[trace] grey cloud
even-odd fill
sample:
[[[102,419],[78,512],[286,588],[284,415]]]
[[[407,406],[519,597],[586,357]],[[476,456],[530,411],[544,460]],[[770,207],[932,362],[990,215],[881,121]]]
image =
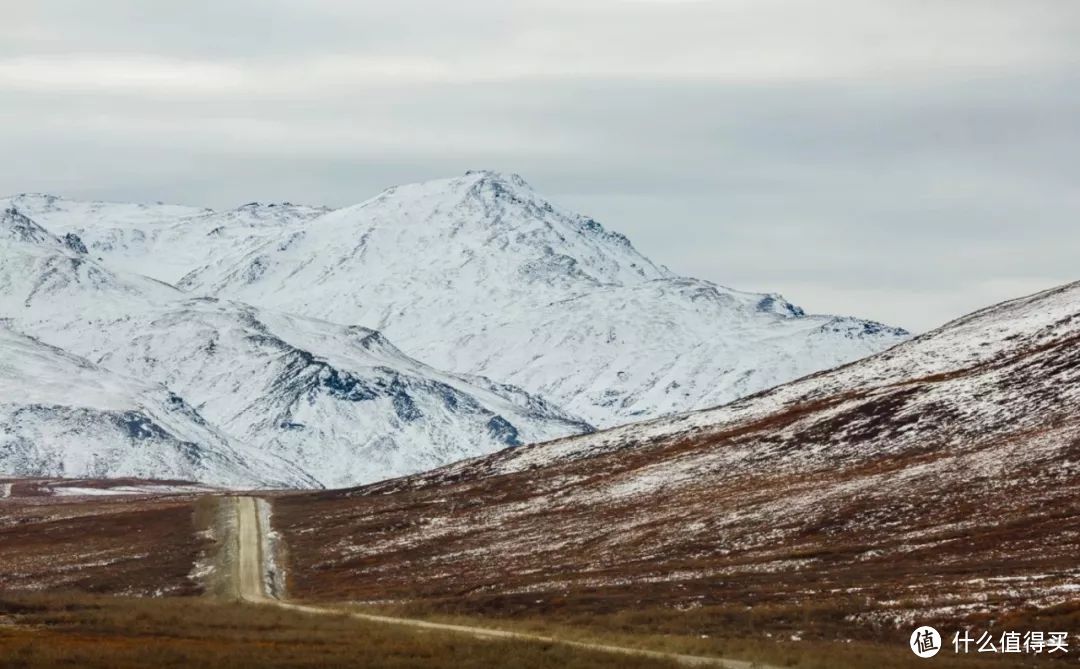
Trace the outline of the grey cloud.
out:
[[[349,205],[396,183],[446,176],[479,166],[522,173],[541,192],[629,234],[643,251],[672,268],[738,288],[782,291],[811,310],[858,314],[914,328],[932,327],[965,309],[1074,277],[1080,166],[1080,81],[1076,40],[1080,6],[1069,2],[836,2],[837,15],[815,19],[804,2],[741,2],[457,3],[223,2],[196,8],[191,3],[43,2],[21,3],[0,31],[0,141],[10,159],[0,165],[0,192],[51,191],[78,197],[174,201],[223,207],[259,198]]]

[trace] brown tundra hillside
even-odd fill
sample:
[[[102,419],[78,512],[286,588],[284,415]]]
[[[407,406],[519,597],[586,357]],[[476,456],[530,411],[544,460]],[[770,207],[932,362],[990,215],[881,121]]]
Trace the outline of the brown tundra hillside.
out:
[[[993,631],[1062,626],[1076,633],[1080,599],[1080,284],[1073,284],[977,312],[881,354],[719,408],[495,454],[419,475],[356,489],[286,497],[275,501],[275,522],[288,547],[291,595],[302,598],[406,603],[418,610],[614,621],[625,630],[639,625],[685,633],[903,642],[916,622]]]

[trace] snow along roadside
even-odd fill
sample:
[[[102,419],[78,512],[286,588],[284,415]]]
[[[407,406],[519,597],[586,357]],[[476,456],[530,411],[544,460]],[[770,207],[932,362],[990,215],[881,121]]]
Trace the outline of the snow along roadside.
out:
[[[264,575],[263,584],[264,590],[271,598],[280,599],[284,597],[285,591],[285,575],[279,552],[282,543],[280,535],[274,529],[271,521],[272,511],[271,504],[264,498],[255,498],[256,508],[258,516],[258,527],[261,540],[262,571]]]

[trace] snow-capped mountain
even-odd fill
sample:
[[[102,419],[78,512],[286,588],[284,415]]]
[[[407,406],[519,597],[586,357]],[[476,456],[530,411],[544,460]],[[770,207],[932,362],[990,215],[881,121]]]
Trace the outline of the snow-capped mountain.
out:
[[[181,280],[180,287],[346,324],[357,324],[381,330],[411,355],[438,367],[498,379],[541,395],[601,426],[722,403],[771,386],[884,349],[907,338],[905,331],[855,319],[808,315],[776,295],[746,293],[675,275],[641,255],[624,236],[607,230],[594,220],[559,209],[536,193],[519,177],[476,171],[462,177],[392,188],[368,201],[276,229],[271,238],[210,253],[208,261]]]
[[[365,202],[337,210],[288,204],[250,204],[225,212],[172,205],[81,202],[31,193],[0,200],[0,316],[12,319],[13,327],[116,373],[165,385],[231,440],[288,461],[323,485],[348,485],[422,470],[515,444],[537,442],[591,430],[589,424],[608,425],[721,403],[883,349],[906,338],[904,331],[852,318],[807,315],[777,295],[740,292],[674,274],[640,254],[625,237],[546,201],[518,177],[477,171],[461,177],[392,188]]]
[[[90,256],[106,260],[110,268],[143,275],[174,284],[192,269],[221,254],[252,248],[272,237],[282,228],[297,225],[330,211],[325,208],[279,203],[249,203],[232,210],[220,212],[209,209],[176,205],[75,201],[44,194],[21,194],[0,200],[0,207],[16,210],[52,232],[77,235],[83,241]]]
[[[87,255],[87,244],[72,233],[58,238],[13,207],[0,219],[0,317],[9,318],[13,327],[120,374],[159,383],[183,398],[234,445],[246,445],[307,475],[306,483],[341,485],[405,474],[508,446],[589,431],[590,425],[521,390],[485,379],[442,373],[403,354],[374,331],[263,310],[233,301],[194,297],[160,281],[109,269]],[[218,482],[204,473],[198,480]],[[31,386],[37,381],[30,376],[22,381]],[[268,485],[283,480],[265,476]]]
[[[15,208],[0,209],[0,318],[9,316],[40,317],[88,309],[92,309],[103,315],[111,311],[118,300],[168,301],[179,295],[176,289],[159,281],[138,275],[119,275],[89,258],[85,245],[78,236],[68,232],[63,238],[55,236]]]
[[[852,318],[809,315],[777,295],[740,292],[672,273],[640,254],[624,236],[546,201],[517,176],[478,171],[456,178],[396,187],[358,205],[334,211],[294,205],[249,205],[224,213],[172,206],[81,203],[40,195],[15,196],[8,201],[57,232],[80,235],[92,255],[119,267],[176,284],[192,293],[215,295],[335,322],[380,330],[410,355],[439,368],[489,377],[544,397],[597,425],[605,426],[714,405],[890,347],[908,337],[903,330]]]
[[[315,486],[315,481],[286,462],[248,448],[234,448],[234,442],[213,427],[179,396],[162,387],[118,375],[86,360],[13,331],[0,322],[0,472],[9,476],[85,477],[123,476],[207,481],[214,484],[241,487],[263,485],[302,487]]]
[[[340,486],[410,473],[500,448],[589,431],[590,426],[519,390],[439,372],[404,355],[374,331],[286,315],[212,298],[194,298],[138,313],[121,321],[97,322],[96,334],[88,334],[80,321],[50,336],[112,368],[159,381],[192,399],[203,414],[229,434],[252,443],[297,465],[325,486]]]

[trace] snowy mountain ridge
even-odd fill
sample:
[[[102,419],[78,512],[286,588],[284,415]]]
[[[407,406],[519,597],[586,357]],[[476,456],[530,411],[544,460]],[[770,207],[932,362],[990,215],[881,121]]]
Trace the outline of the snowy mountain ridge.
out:
[[[282,460],[320,486],[343,486],[421,471],[509,446],[546,441],[603,427],[720,404],[883,349],[907,338],[905,331],[853,318],[809,315],[777,294],[741,292],[676,274],[640,254],[625,236],[547,201],[518,176],[481,171],[454,178],[397,186],[356,205],[335,210],[284,203],[251,203],[226,211],[172,205],[80,202],[47,195],[23,194],[0,200],[0,314],[15,329],[119,375],[160,384],[189,404],[237,450],[248,448]]]
[[[484,379],[444,373],[407,357],[375,331],[268,311],[228,300],[195,297],[156,280],[111,270],[69,246],[17,211],[8,211],[0,228],[0,314],[14,329],[79,356],[112,373],[159,383],[196,410],[217,437],[190,440],[200,451],[256,453],[281,467],[256,469],[244,480],[218,467],[202,469],[163,464],[161,474],[188,474],[206,482],[229,485],[242,481],[263,485],[342,485],[410,473],[509,446],[592,430],[586,422],[516,388]],[[59,433],[37,430],[38,440],[56,457],[32,460],[13,451],[0,453],[0,471],[27,472],[36,461],[42,474],[58,471],[53,459],[68,463],[61,471],[71,476],[107,473],[113,476],[154,475],[141,464],[143,442],[122,442],[92,457],[83,451],[100,449],[87,435],[95,429],[88,418]],[[11,370],[14,378],[29,387],[50,382],[33,374],[40,367],[26,366]],[[2,434],[24,434],[18,422],[0,423]],[[18,396],[12,384],[0,400]],[[44,418],[62,419],[59,409]]]
[[[85,245],[87,254],[103,260],[112,268],[151,277],[174,285],[188,271],[214,255],[259,243],[282,227],[299,224],[328,212],[327,208],[279,203],[249,203],[228,211],[178,205],[105,202],[82,202],[45,194],[25,193],[0,200],[0,206],[19,212],[43,227],[61,234],[77,235]]]
[[[876,352],[908,338],[905,331],[864,320],[808,315],[776,294],[748,293],[677,275],[642,256],[623,235],[608,231],[593,219],[562,210],[537,194],[518,176],[482,171],[460,177],[392,188],[361,204],[327,213],[254,246],[217,257],[183,277],[180,287],[338,322],[360,324],[383,331],[412,355],[442,368],[500,379],[548,398],[598,425],[605,426],[728,402],[749,393]]]
[[[183,480],[211,479],[224,485],[310,487],[317,482],[284,461],[226,438],[182,399],[163,387],[120,376],[60,349],[19,334],[0,321],[0,348],[5,352],[0,365],[0,471],[14,476],[101,477],[119,474],[138,477],[165,476]]]
[[[723,406],[663,418],[509,452],[490,457],[498,473],[529,470],[557,462],[587,458],[654,441],[673,443],[681,439],[702,439],[801,407],[815,407],[814,417],[843,412],[878,395],[902,394],[905,388],[920,389],[922,385],[943,387],[905,397],[906,415],[915,420],[903,431],[877,437],[873,447],[858,442],[865,452],[880,455],[896,450],[917,448],[921,432],[942,429],[933,418],[941,404],[959,406],[949,416],[949,429],[966,436],[948,443],[950,447],[963,447],[970,432],[1023,430],[1023,421],[1043,421],[1042,404],[1050,396],[1058,406],[1065,406],[1080,393],[1079,377],[1072,357],[1058,354],[1058,349],[1071,349],[1080,337],[1080,282],[1075,282],[975,311],[886,351],[749,396]],[[998,370],[1016,367],[1051,390],[1018,392]],[[1028,355],[1038,355],[1041,364],[1054,373],[1044,379],[1033,373],[1034,366],[1021,365]],[[821,435],[833,442],[857,441],[844,433]],[[816,451],[784,453],[792,459],[812,459]],[[816,403],[849,397],[853,399],[817,407]],[[774,434],[777,440],[790,436],[787,428]],[[874,414],[867,414],[862,422],[873,422]],[[1055,386],[1056,379],[1069,381]]]

